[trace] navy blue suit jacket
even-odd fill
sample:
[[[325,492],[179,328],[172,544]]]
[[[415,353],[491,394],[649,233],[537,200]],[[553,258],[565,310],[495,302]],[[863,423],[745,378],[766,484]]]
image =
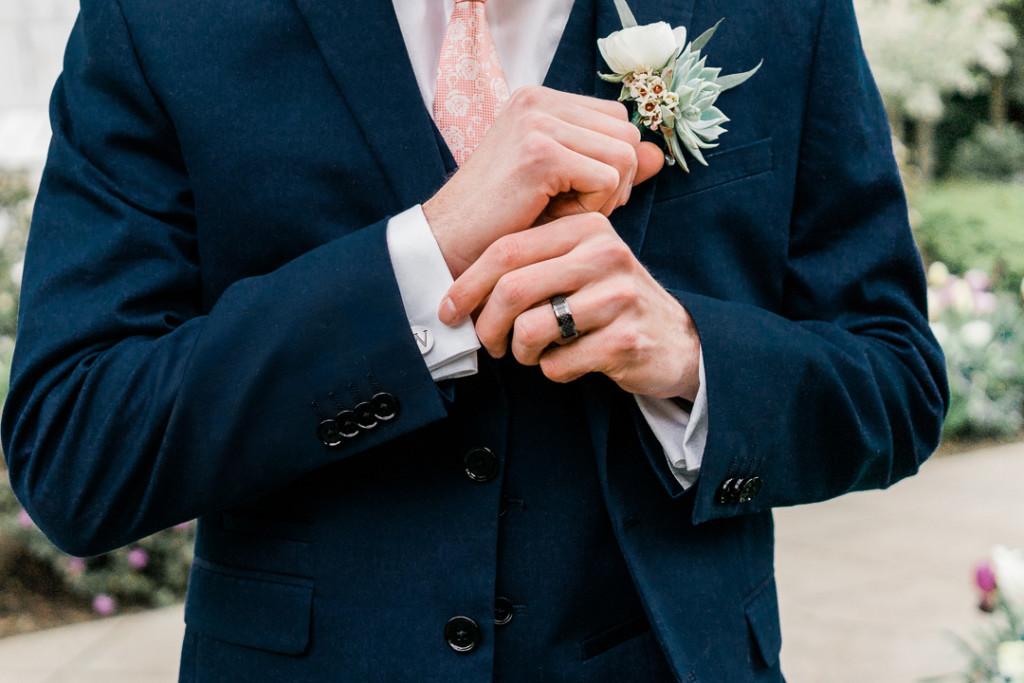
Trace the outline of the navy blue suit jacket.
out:
[[[490,609],[484,547],[493,551],[497,497],[450,474],[442,454],[452,433],[451,402],[430,377],[411,334],[384,241],[388,217],[431,196],[446,179],[445,164],[407,59],[390,0],[84,0],[50,104],[54,134],[30,232],[10,393],[3,412],[2,439],[14,489],[32,517],[57,545],[76,556],[100,553],[196,516],[201,530],[187,611],[189,629],[238,647],[207,656],[212,679],[280,680],[488,680],[444,646],[437,623],[463,603]],[[948,398],[943,357],[926,321],[924,274],[911,235],[885,113],[860,45],[851,0],[740,2],[736,0],[631,0],[640,23],[663,20],[699,31],[726,17],[708,52],[712,63],[734,73],[766,60],[758,76],[719,100],[732,119],[718,149],[688,175],[670,167],[638,189],[611,221],[651,272],[692,313],[703,344],[710,410],[709,437],[698,482],[684,493],[670,475],[659,447],[622,391],[599,375],[578,382],[589,425],[573,436],[592,455],[608,517],[662,648],[680,681],[778,681],[779,628],[773,569],[772,507],[821,501],[853,490],[886,487],[915,472],[937,445]],[[547,78],[550,87],[614,98],[618,88],[598,81],[595,38],[619,28],[611,0],[578,1]],[[398,400],[398,416],[327,448],[317,432],[321,420],[383,392]],[[750,501],[719,495],[723,481],[757,477],[764,485]],[[466,572],[432,561],[441,542]],[[616,424],[629,424],[629,438],[615,438]]]

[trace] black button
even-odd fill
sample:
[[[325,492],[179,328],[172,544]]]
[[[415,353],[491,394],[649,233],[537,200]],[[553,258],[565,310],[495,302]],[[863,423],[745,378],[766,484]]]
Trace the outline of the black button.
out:
[[[397,417],[400,407],[398,399],[388,392],[379,392],[372,397],[371,401],[373,408],[374,416],[381,421],[389,421]]]
[[[317,427],[317,435],[323,444],[329,447],[336,447],[342,443],[343,438],[339,430],[337,422],[333,419],[329,418],[321,421]]]
[[[738,502],[745,503],[750,502],[759,493],[763,486],[763,480],[757,475],[746,480],[739,489]]]
[[[444,631],[445,640],[452,649],[460,653],[469,653],[481,642],[482,634],[478,624],[471,618],[463,616],[455,616],[447,621]]]
[[[354,418],[359,427],[365,430],[369,430],[375,428],[378,423],[373,405],[369,402],[361,402],[355,406],[353,410],[354,414]]]
[[[499,469],[498,457],[487,447],[475,447],[466,452],[463,457],[463,464],[466,475],[472,480],[478,482],[489,482],[497,476]]]
[[[513,614],[513,602],[508,598],[503,596],[499,596],[495,598],[494,613],[494,623],[497,625],[506,625],[512,620]]]
[[[342,437],[347,438],[352,438],[358,435],[361,431],[354,412],[350,410],[343,410],[338,412],[334,419],[337,425],[338,430]]]
[[[718,504],[729,504],[733,502],[733,489],[732,489],[735,479],[731,478],[728,478],[721,483],[716,492],[716,497],[715,499]]]

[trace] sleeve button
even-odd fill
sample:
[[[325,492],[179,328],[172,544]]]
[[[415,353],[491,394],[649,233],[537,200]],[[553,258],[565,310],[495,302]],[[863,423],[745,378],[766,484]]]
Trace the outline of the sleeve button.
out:
[[[384,421],[389,421],[398,416],[400,405],[398,399],[390,393],[386,392],[379,392],[372,397],[370,402],[372,406],[373,413],[377,420]]]
[[[356,405],[353,410],[355,421],[362,430],[369,430],[374,428],[378,425],[378,420],[375,414],[375,410],[373,406],[370,402],[365,401]]]
[[[339,430],[337,422],[333,419],[329,418],[321,421],[317,427],[317,436],[324,445],[330,447],[336,447],[342,443],[343,438]]]
[[[358,435],[361,430],[357,420],[356,414],[350,410],[343,410],[338,412],[334,419],[337,425],[338,431],[343,438],[349,439]]]

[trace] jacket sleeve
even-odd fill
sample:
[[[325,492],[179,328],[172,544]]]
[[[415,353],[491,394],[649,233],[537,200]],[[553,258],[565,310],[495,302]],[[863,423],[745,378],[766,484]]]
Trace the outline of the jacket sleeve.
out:
[[[886,487],[914,473],[937,446],[949,399],[943,354],[927,324],[925,274],[908,223],[906,202],[893,154],[889,125],[861,44],[851,0],[824,0],[803,127],[783,310],[778,314],[747,304],[724,301],[684,291],[672,292],[691,313],[702,341],[710,407],[708,438],[694,501],[693,523],[785,506],[824,500],[850,491]]]
[[[337,238],[309,250],[271,272],[237,280],[211,305],[202,304],[195,217],[188,178],[171,122],[145,81],[117,3],[112,0],[84,0],[51,101],[52,140],[28,238],[10,389],[0,431],[14,491],[37,525],[63,550],[76,555],[99,554],[184,520],[250,500],[326,465],[354,455],[445,417],[446,407],[411,334],[386,244],[387,217],[368,226],[340,225]],[[361,409],[320,426],[341,409]]]

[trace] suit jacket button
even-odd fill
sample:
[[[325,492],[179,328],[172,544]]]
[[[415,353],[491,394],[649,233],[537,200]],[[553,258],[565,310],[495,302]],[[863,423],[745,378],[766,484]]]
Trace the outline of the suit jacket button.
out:
[[[341,436],[347,439],[353,438],[359,434],[361,430],[354,412],[350,410],[341,410],[334,418]]]
[[[739,489],[738,502],[743,503],[750,502],[759,493],[763,486],[763,480],[757,475],[746,480]]]
[[[333,419],[329,418],[321,421],[317,427],[317,436],[324,445],[330,447],[337,447],[342,443],[343,438],[339,430],[337,422]]]
[[[732,497],[733,485],[736,479],[732,478],[726,478],[719,486],[716,492],[715,502],[719,504],[728,504],[733,502]]]
[[[364,401],[356,405],[353,410],[355,422],[362,430],[369,430],[374,428],[379,424],[375,414],[375,410],[371,402]]]
[[[373,413],[376,418],[381,421],[389,421],[398,416],[400,405],[398,399],[393,395],[387,392],[379,392],[372,397],[370,401],[373,407]]]
[[[494,623],[497,625],[506,625],[512,620],[513,614],[513,603],[509,598],[502,596],[498,596],[495,600],[494,611]]]
[[[466,452],[463,457],[464,473],[472,480],[478,482],[490,482],[497,476],[499,468],[498,459],[490,449],[485,447],[475,447]]]
[[[478,624],[471,618],[464,616],[455,616],[447,621],[444,631],[445,640],[452,649],[460,653],[468,653],[475,649],[481,640],[482,634]]]

